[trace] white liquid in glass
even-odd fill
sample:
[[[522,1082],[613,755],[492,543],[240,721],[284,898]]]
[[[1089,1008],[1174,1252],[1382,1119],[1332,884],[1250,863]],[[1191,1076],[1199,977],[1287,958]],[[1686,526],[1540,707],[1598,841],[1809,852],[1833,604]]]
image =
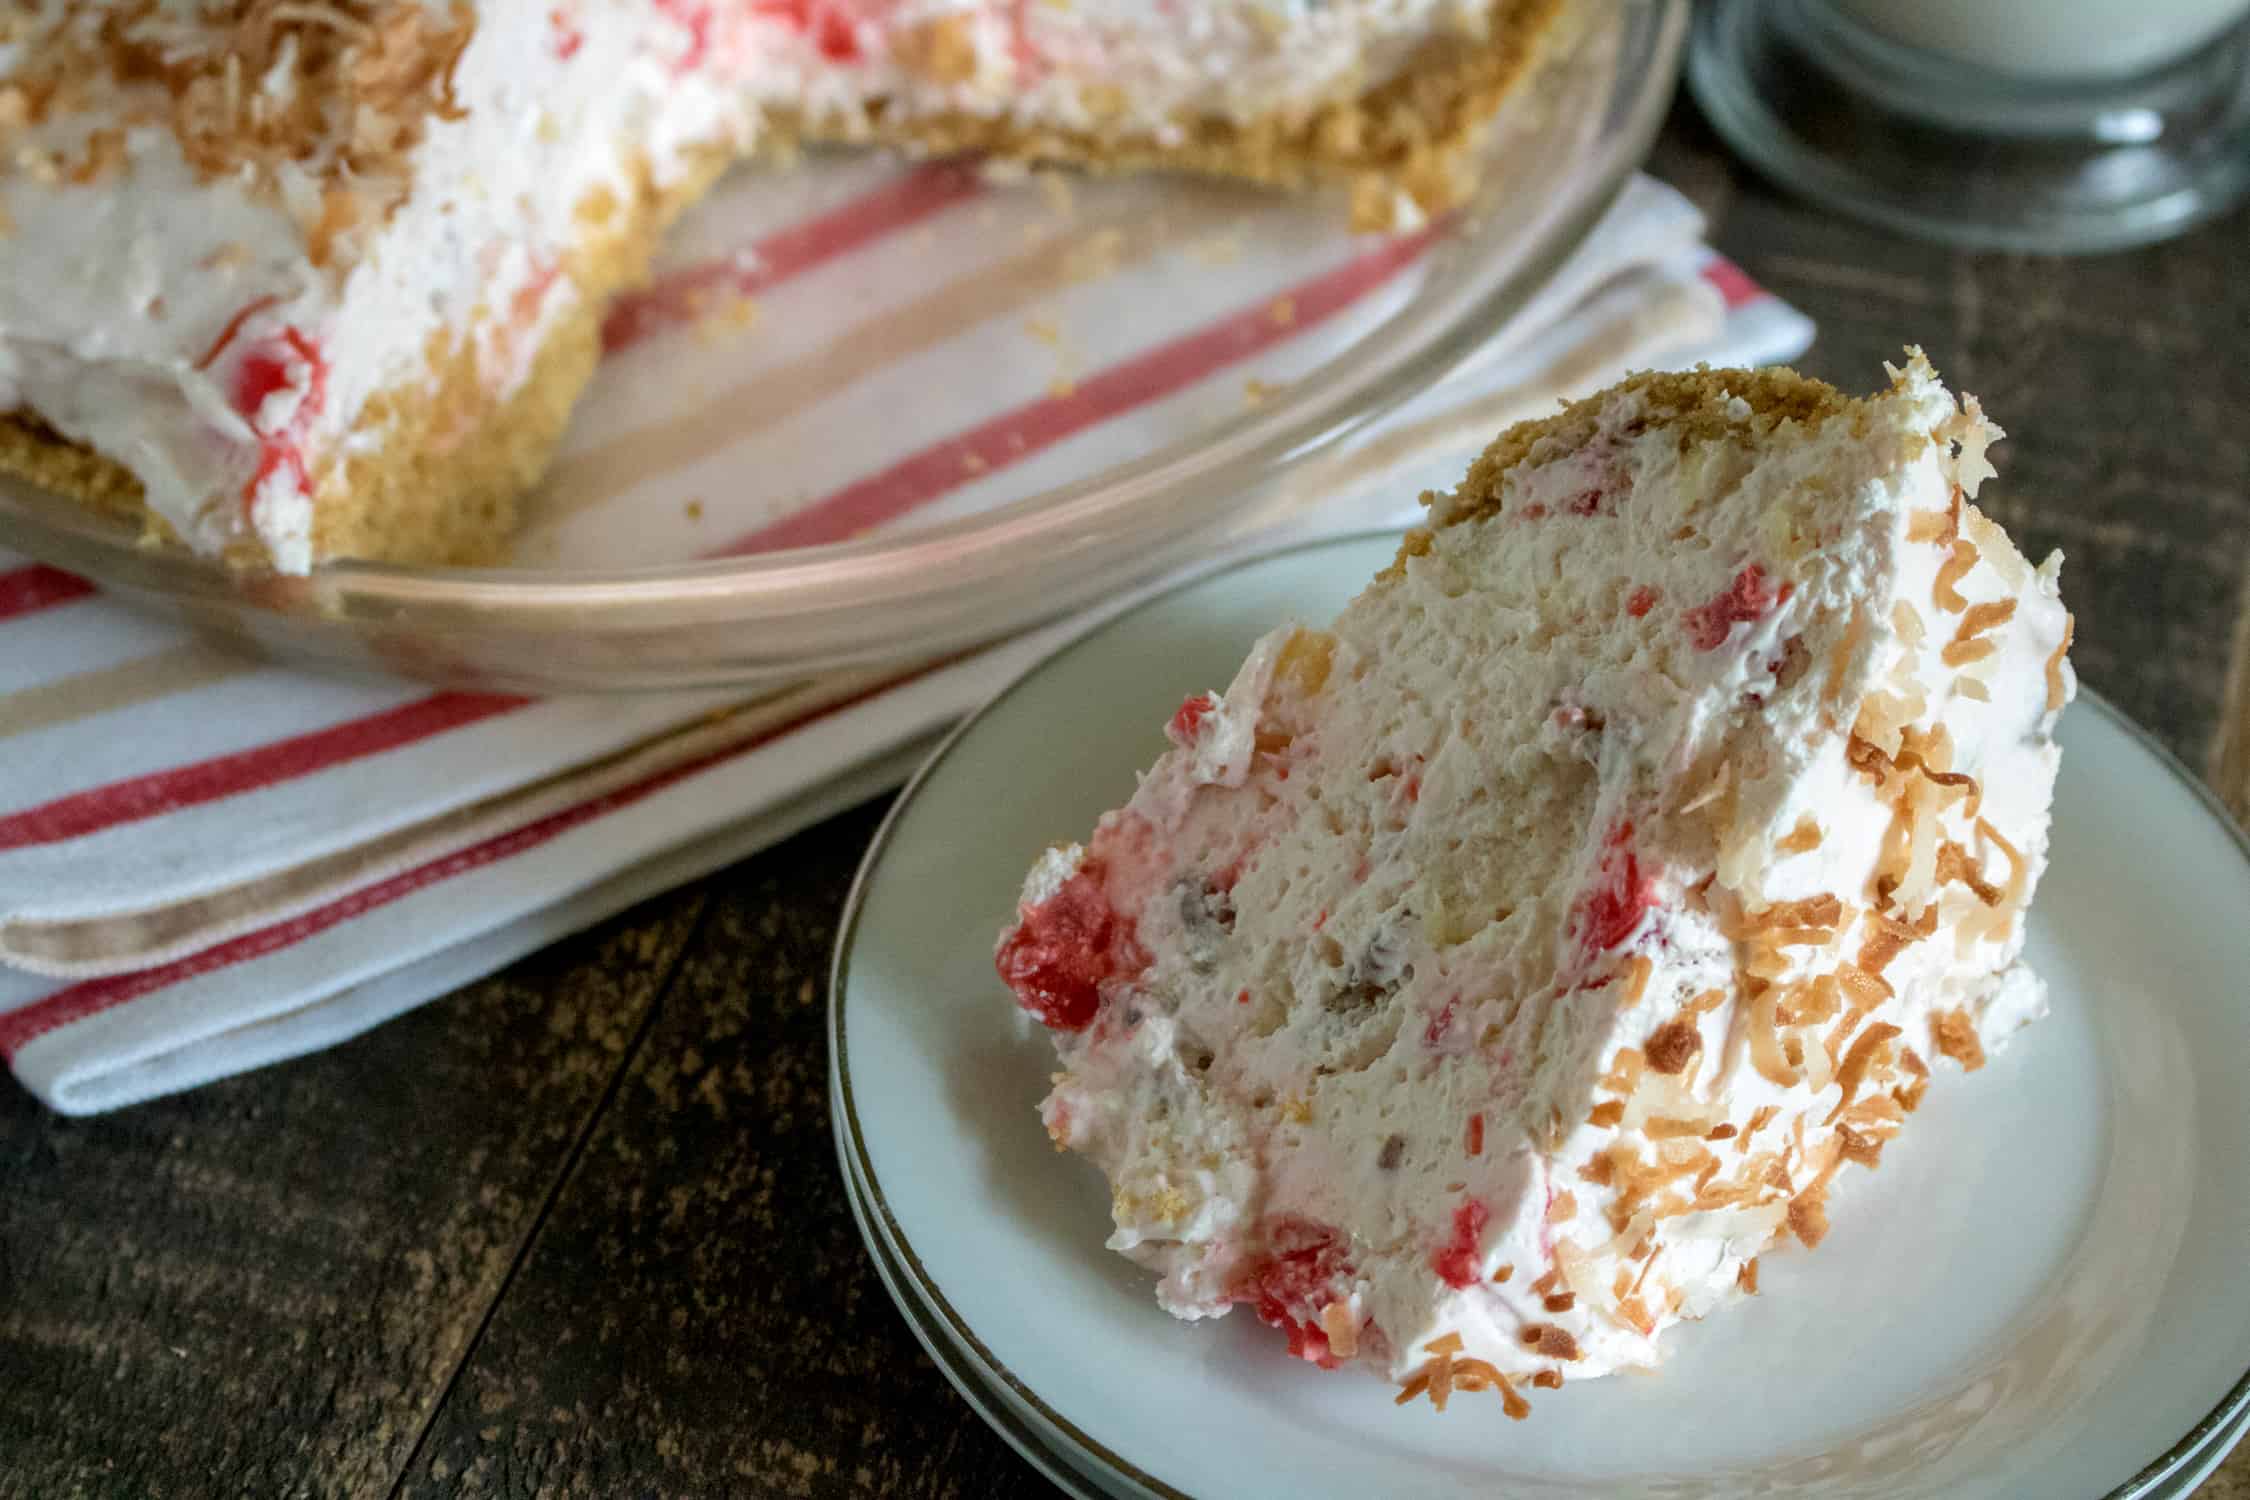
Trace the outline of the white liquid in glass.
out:
[[[1838,8],[1866,26],[1895,40],[1998,71],[2053,81],[2083,81],[2128,76],[2172,61],[2213,40],[2250,11],[2250,0],[1832,0]]]

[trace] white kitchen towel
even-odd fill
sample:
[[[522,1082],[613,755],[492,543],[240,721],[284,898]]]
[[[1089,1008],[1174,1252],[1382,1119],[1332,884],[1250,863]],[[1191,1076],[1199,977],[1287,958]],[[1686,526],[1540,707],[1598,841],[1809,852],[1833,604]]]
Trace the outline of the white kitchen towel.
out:
[[[336,1042],[654,892],[753,851],[900,781],[943,727],[1088,621],[1071,618],[961,659],[833,678],[747,699],[739,693],[538,700],[327,680],[276,667],[248,667],[176,629],[106,603],[87,583],[33,563],[0,558],[0,963],[0,1055],[39,1098],[69,1113],[112,1108]],[[1419,488],[1448,483],[1496,428],[1640,365],[1768,362],[1802,350],[1811,325],[1695,242],[1701,227],[1684,199],[1646,180],[1635,183],[1552,287],[1461,374],[1424,394],[1350,450],[1310,461],[1286,481],[1306,491],[1295,533],[1403,522]],[[1129,408],[1102,425],[1130,429]]]

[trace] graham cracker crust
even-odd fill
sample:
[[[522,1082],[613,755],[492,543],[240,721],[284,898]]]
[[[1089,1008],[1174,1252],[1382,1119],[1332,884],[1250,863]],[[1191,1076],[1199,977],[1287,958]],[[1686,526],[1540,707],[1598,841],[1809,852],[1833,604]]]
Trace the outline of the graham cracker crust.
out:
[[[1293,190],[1338,183],[1350,188],[1354,228],[1376,231],[1394,226],[1402,193],[1424,214],[1437,215],[1461,204],[1474,187],[1473,157],[1480,131],[1531,64],[1568,0],[1493,0],[1484,38],[1444,37],[1425,44],[1396,77],[1356,98],[1324,104],[1304,114],[1277,114],[1242,123],[1207,119],[1190,127],[1184,139],[1170,143],[1100,131],[1025,126],[1003,119],[956,112],[901,119],[886,117],[879,104],[852,121],[772,117],[777,143],[891,144],[935,154],[974,153],[1005,160],[1059,164],[1102,173],[1155,170],[1197,173]]]
[[[1570,405],[1550,416],[1518,423],[1502,432],[1471,467],[1461,486],[1432,508],[1444,516],[1443,525],[1473,519],[1497,509],[1503,476],[1543,444],[1555,451],[1570,451],[1590,440],[1599,429],[1602,410],[1618,396],[1639,395],[1652,421],[1676,429],[1683,447],[1731,436],[1758,437],[1787,422],[1810,428],[1850,409],[1855,401],[1835,387],[1782,366],[1752,370],[1699,368],[1677,372],[1643,372]],[[1747,417],[1737,413],[1735,401],[1747,407]]]
[[[630,201],[581,205],[589,236],[564,269],[579,290],[578,302],[545,336],[521,385],[495,405],[479,376],[474,342],[464,334],[433,350],[427,378],[379,394],[363,409],[358,427],[387,434],[378,452],[331,464],[314,476],[314,556],[467,566],[500,560],[515,529],[520,497],[538,480],[598,359],[601,318],[614,294],[642,282],[662,234],[730,163],[716,147],[699,155],[681,181],[660,191],[641,173]],[[1089,131],[1033,128],[965,113],[887,119],[879,103],[849,121],[770,117],[760,150],[824,143],[893,145],[928,154],[968,153],[1110,173],[1161,169],[1206,174],[1284,189],[1340,184],[1349,189],[1354,227],[1389,228],[1406,202],[1427,215],[1455,208],[1474,187],[1473,156],[1481,129],[1529,67],[1567,0],[1494,0],[1486,37],[1433,40],[1395,78],[1356,99],[1245,123],[1203,121],[1176,143]],[[0,413],[0,468],[110,515],[141,522],[145,542],[177,545],[172,528],[145,506],[139,481],[122,466],[22,413]],[[256,565],[261,550],[248,542],[228,552],[229,563]]]
[[[362,411],[360,428],[387,433],[380,451],[327,466],[314,477],[314,551],[317,559],[349,558],[465,567],[501,561],[514,532],[520,498],[541,475],[598,360],[602,318],[614,294],[643,280],[662,233],[726,169],[731,157],[715,150],[699,154],[679,183],[660,189],[640,170],[629,201],[591,201],[578,209],[588,235],[563,270],[580,291],[575,304],[545,335],[521,383],[496,405],[480,375],[475,343],[466,333],[432,349],[426,378],[376,394]],[[123,466],[20,413],[0,414],[0,467],[101,512],[142,523],[144,542],[178,544],[173,528],[144,504],[140,482]],[[246,542],[226,555],[229,564],[256,566],[262,551]]]

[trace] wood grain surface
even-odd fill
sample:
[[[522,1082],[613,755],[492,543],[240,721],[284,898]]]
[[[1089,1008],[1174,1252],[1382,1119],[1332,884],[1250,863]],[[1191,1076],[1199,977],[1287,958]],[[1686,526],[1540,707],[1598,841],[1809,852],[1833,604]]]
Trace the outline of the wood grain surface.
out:
[[[972,1414],[920,1352],[868,1265],[844,1202],[826,1114],[822,1011],[826,958],[848,881],[881,809],[866,807],[330,1052],[98,1120],[65,1121],[0,1086],[0,1497],[269,1497],[1036,1496],[1047,1486]],[[1720,247],[1821,323],[1807,371],[1865,390],[1906,341],[1920,341],[1952,382],[1979,394],[2010,433],[1992,508],[2032,553],[2063,547],[2081,672],[2250,812],[2250,219],[2240,214],[2165,247],[2087,261],[1958,254],[1865,231],[1782,197],[1745,174],[1684,105],[1669,125],[1653,166],[1707,209]],[[2250,1500],[2249,1449],[2198,1492],[2207,1500]]]

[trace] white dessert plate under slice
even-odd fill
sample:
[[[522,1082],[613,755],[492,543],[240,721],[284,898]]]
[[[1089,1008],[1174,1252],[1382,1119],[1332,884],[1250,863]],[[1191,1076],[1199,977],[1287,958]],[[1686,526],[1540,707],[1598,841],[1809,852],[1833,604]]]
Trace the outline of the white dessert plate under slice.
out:
[[[2184,1494],[2243,1431],[2250,1379],[2250,845],[2192,778],[2109,706],[2088,694],[2066,715],[2051,867],[2031,919],[2030,956],[2051,984],[2053,1011],[1971,1077],[1946,1068],[1877,1173],[1847,1172],[1833,1198],[1834,1233],[1817,1252],[1776,1251],[1763,1263],[1763,1295],[1669,1334],[1663,1370],[1536,1392],[1530,1420],[1509,1422],[1489,1394],[1399,1409],[1380,1380],[1287,1360],[1279,1337],[1246,1313],[1192,1326],[1159,1311],[1147,1275],[1101,1247],[1110,1223],[1100,1174],[1049,1146],[1034,1112],[1054,1063],[1048,1041],[1016,1013],[989,960],[1025,869],[1046,843],[1081,836],[1162,747],[1161,725],[1186,693],[1224,686],[1251,641],[1285,616],[1323,622],[1391,556],[1396,538],[1362,536],[1300,547],[1235,567],[1157,598],[1058,651],[966,724],[899,799],[860,872],[839,943],[831,997],[832,1111],[856,1210],[886,1281],[929,1351],[981,1413],[1063,1487],[1081,1495],[1248,1497],[1909,1496],[2152,1497]]]

